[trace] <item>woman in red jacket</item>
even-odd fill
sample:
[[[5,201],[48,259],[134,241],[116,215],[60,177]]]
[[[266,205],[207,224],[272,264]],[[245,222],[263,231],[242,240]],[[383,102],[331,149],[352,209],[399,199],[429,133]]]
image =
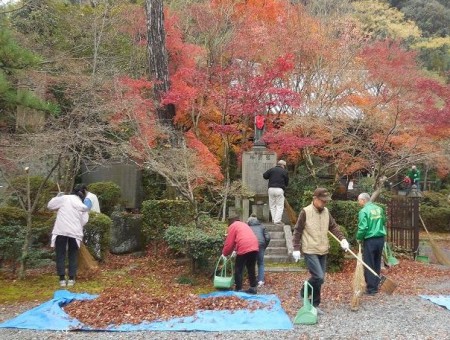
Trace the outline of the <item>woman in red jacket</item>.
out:
[[[229,224],[227,235],[223,249],[222,254],[225,257],[231,254],[235,251],[236,252],[235,273],[235,291],[242,291],[243,271],[245,265],[247,269],[250,284],[250,288],[246,292],[252,294],[257,294],[257,283],[255,271],[255,266],[259,250],[259,246],[257,238],[251,228],[246,223],[239,221],[239,217],[233,217],[228,220]]]

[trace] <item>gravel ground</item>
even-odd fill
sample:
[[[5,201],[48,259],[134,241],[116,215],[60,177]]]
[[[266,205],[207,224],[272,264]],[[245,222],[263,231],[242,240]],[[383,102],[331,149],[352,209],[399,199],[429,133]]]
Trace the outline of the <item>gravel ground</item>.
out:
[[[319,322],[315,325],[295,325],[293,330],[289,331],[191,332],[85,332],[71,332],[41,331],[10,329],[0,329],[0,339],[106,339],[437,339],[441,340],[450,339],[450,311],[417,296],[386,295],[380,292],[379,296],[371,297],[366,296],[362,298],[359,311],[353,312],[346,306],[338,306],[329,304],[325,301],[321,307],[325,314],[319,316]],[[0,322],[9,319],[33,307],[33,303],[8,306],[0,306]]]

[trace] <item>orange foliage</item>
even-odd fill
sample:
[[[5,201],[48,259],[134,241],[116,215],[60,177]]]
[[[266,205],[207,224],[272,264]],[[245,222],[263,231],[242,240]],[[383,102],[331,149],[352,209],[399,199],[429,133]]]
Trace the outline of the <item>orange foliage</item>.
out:
[[[197,155],[198,161],[195,165],[199,173],[208,174],[217,181],[223,181],[223,174],[222,176],[220,165],[217,159],[203,143],[199,140],[196,137],[190,130],[185,135],[187,146],[192,149],[196,151]]]

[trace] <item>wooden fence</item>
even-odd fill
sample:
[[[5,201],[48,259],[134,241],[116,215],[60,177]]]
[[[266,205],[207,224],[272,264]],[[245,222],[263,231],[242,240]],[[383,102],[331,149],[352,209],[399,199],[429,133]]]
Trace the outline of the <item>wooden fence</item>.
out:
[[[387,206],[388,230],[387,241],[392,244],[394,248],[400,249],[411,253],[415,256],[417,253],[419,245],[419,202],[417,198],[409,198],[405,196],[394,196]]]

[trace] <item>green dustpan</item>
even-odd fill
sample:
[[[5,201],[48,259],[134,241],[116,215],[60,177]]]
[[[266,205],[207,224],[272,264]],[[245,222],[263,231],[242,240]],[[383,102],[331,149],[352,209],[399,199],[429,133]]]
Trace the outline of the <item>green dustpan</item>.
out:
[[[386,241],[384,244],[383,254],[385,262],[387,266],[394,266],[399,264],[399,261],[394,257],[391,249],[388,243]]]
[[[311,285],[308,281],[305,281],[304,286],[303,306],[299,310],[294,320],[294,324],[304,324],[308,325],[317,323],[318,319],[317,309],[312,305],[313,295],[313,289]],[[311,293],[311,298],[308,298],[308,285]]]

